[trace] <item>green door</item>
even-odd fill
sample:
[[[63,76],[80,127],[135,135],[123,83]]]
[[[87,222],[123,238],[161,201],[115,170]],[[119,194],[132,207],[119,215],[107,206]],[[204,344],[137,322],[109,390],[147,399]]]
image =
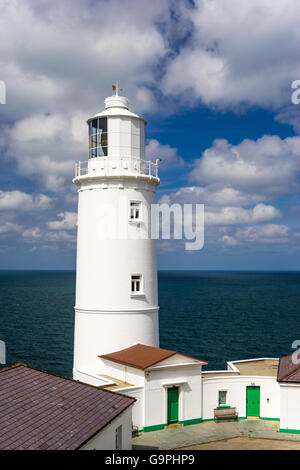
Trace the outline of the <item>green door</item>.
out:
[[[259,417],[260,415],[260,387],[256,387],[252,386],[251,387],[247,387],[246,392],[246,416],[252,416]]]
[[[177,423],[178,421],[178,403],[179,391],[178,387],[173,387],[175,388],[169,388],[168,391],[168,424]]]

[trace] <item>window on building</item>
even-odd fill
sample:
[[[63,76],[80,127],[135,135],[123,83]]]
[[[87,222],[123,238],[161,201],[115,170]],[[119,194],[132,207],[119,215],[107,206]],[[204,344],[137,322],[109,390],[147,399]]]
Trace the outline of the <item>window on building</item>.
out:
[[[116,428],[115,437],[115,446],[116,450],[122,450],[122,425],[121,425]]]
[[[140,221],[141,219],[141,202],[135,201],[131,201],[130,204],[130,220],[133,221]]]
[[[142,289],[142,276],[140,275],[132,275],[131,278],[131,292],[134,294],[141,293]]]
[[[218,392],[218,406],[223,406],[227,404],[227,391],[222,390]]]
[[[105,118],[101,118],[93,119],[89,124],[89,158],[93,158],[101,156],[107,156],[108,148],[107,120],[106,116]]]

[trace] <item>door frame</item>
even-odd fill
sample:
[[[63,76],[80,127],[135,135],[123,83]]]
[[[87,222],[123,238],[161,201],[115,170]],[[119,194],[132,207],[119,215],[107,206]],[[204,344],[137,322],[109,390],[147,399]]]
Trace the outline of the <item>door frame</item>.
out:
[[[252,386],[246,386],[246,417],[260,417],[260,407],[261,387],[259,386],[254,386],[250,385]],[[253,390],[255,389],[255,390],[259,390],[259,394],[258,409],[258,414],[249,414],[248,411],[247,398],[248,400],[248,391]]]

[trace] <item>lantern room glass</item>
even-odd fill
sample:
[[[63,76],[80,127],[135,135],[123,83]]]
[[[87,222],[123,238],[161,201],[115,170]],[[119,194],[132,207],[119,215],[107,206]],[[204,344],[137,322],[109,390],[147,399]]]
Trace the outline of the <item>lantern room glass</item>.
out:
[[[107,117],[102,118],[95,118],[89,122],[89,158],[94,158],[103,156],[107,156],[108,152],[108,145],[107,122]]]

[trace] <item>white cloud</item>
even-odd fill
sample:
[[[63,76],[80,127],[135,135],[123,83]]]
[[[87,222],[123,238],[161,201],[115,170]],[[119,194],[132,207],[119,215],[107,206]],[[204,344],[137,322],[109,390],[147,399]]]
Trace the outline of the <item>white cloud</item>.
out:
[[[149,139],[146,146],[145,150],[147,159],[155,162],[155,160],[160,158],[163,160],[159,164],[159,170],[166,170],[170,169],[170,166],[184,166],[184,161],[178,154],[177,148],[172,147],[169,145],[163,145],[159,143],[156,139]]]
[[[258,224],[264,222],[273,220],[281,217],[280,211],[271,205],[258,204],[252,209],[246,209],[239,207],[225,207],[218,211],[205,211],[205,224],[222,225]]]
[[[7,221],[5,221],[0,224],[0,234],[8,234],[12,232],[14,232],[19,233],[22,229],[22,227],[18,224]]]
[[[139,107],[148,106],[151,98],[145,91],[145,84],[155,84],[155,68],[168,52],[168,44],[159,25],[170,22],[172,0],[154,1],[129,0],[125,3],[121,0],[101,1],[97,2],[78,0],[74,2],[55,0],[50,2],[27,0],[11,0],[2,3],[0,22],[0,67],[3,78],[9,85],[9,94],[11,106],[8,112],[14,112],[19,105],[22,119],[29,113],[36,114],[38,109],[46,109],[50,112],[67,112],[71,109],[94,109],[96,102],[100,106],[114,80],[119,79],[123,87]]]
[[[270,136],[266,135],[257,141],[246,139],[238,145],[234,146],[224,139],[215,140],[213,146],[204,152],[202,158],[195,161],[195,168],[190,174],[191,180],[210,185],[216,184],[232,188],[242,192],[270,199],[294,192],[299,191],[299,183],[297,177],[300,166],[300,137],[294,137],[283,139],[277,136]]]
[[[22,192],[17,190],[15,191],[0,191],[0,210],[14,210],[31,211],[35,211],[47,209],[51,206],[52,200],[47,196],[43,194],[39,194],[33,195]]]
[[[290,101],[290,83],[300,76],[300,64],[297,60],[299,39],[298,20],[300,13],[300,5],[298,0],[251,0],[251,2],[236,0],[196,0],[194,9],[189,9],[190,17],[193,26],[189,40],[167,65],[167,70],[163,82],[163,89],[165,93],[182,97],[185,103],[196,104],[199,99],[210,107],[232,108],[246,104],[279,109]]]
[[[252,242],[275,243],[288,243],[291,232],[291,229],[287,226],[283,224],[279,225],[271,224],[265,224],[267,225],[256,226],[238,229],[236,233],[236,237],[240,240],[247,242]]]
[[[290,242],[292,234],[291,228],[283,224],[275,225],[277,224],[267,224],[263,225],[253,226],[242,228],[237,229],[234,234],[230,235],[226,235],[222,236],[222,242],[226,245],[231,246],[248,243],[254,243],[261,244],[259,243],[272,244],[286,244]]]
[[[220,187],[220,188],[213,186],[204,187],[198,186],[193,186],[189,187],[183,187],[174,193],[167,195],[163,195],[160,200],[161,203],[166,203],[170,204],[174,203],[199,204],[204,204],[210,207],[235,206],[240,206],[252,204],[265,200],[267,198],[262,194],[247,194],[231,187]]]
[[[47,189],[54,192],[64,190],[67,181],[71,182],[74,170],[74,166],[76,161],[80,160],[87,150],[86,126],[84,117],[80,114],[76,114],[69,120],[58,114],[50,115],[36,115],[17,122],[8,132],[9,142],[8,155],[17,161],[17,169],[20,174],[29,177],[34,177],[46,186]]]
[[[222,236],[221,240],[225,245],[230,246],[235,246],[239,244],[238,240],[237,240],[233,237],[229,235],[225,235],[223,236]]]
[[[34,241],[41,238],[42,235],[40,227],[33,227],[35,228],[31,228],[24,230],[23,235],[24,238],[28,240],[26,241]]]
[[[73,230],[76,228],[77,224],[77,213],[69,212],[59,213],[58,216],[59,220],[55,221],[51,221],[47,222],[47,227],[51,230],[56,231],[60,231]]]
[[[66,231],[58,231],[56,232],[49,232],[46,236],[46,240],[52,242],[69,242],[76,243],[76,237]]]

